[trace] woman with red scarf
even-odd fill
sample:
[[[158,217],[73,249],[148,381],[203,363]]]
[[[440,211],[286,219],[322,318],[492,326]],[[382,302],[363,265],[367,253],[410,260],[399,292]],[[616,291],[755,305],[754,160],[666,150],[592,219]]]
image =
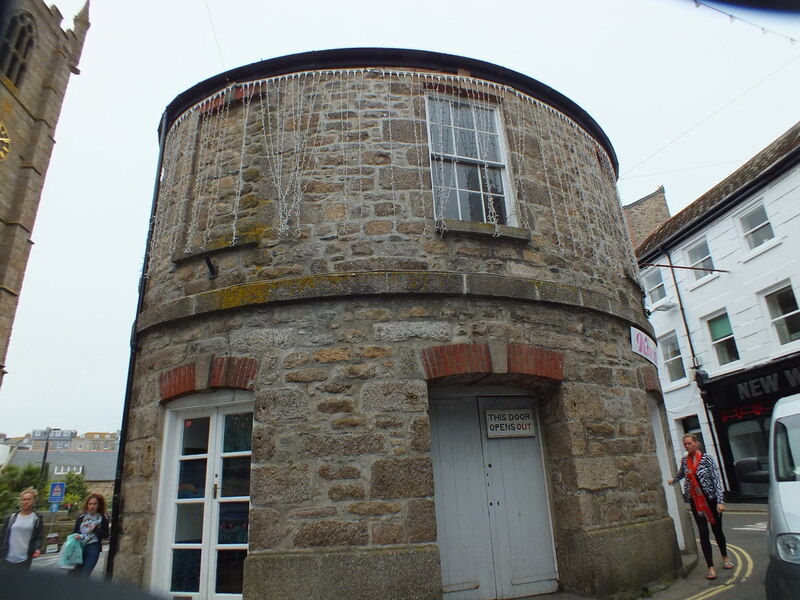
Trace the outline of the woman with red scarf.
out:
[[[725,508],[723,491],[719,471],[715,461],[711,456],[700,451],[700,443],[693,433],[683,436],[683,445],[687,452],[681,462],[681,466],[674,478],[667,481],[670,486],[679,480],[685,479],[683,490],[684,497],[690,504],[691,510],[698,528],[701,546],[708,568],[707,579],[716,579],[717,573],[713,564],[712,551],[709,536],[709,524],[713,532],[723,560],[723,568],[730,569],[734,566],[727,556],[726,540],[722,528],[722,514]]]

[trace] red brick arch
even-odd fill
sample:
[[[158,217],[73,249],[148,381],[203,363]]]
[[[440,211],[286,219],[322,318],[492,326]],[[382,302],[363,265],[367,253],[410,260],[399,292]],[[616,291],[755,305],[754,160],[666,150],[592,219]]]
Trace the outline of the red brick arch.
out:
[[[176,367],[162,373],[160,377],[160,394],[162,403],[184,395],[209,389],[226,388],[252,390],[259,366],[258,360],[244,357],[216,357],[211,359],[207,370],[201,366],[205,361],[197,361]]]
[[[563,353],[524,344],[505,344],[491,345],[487,343],[477,344],[454,344],[428,347],[422,350],[422,360],[427,380],[439,383],[473,383],[479,381],[486,383],[516,383],[522,385],[528,385],[544,381],[558,382],[563,380]]]

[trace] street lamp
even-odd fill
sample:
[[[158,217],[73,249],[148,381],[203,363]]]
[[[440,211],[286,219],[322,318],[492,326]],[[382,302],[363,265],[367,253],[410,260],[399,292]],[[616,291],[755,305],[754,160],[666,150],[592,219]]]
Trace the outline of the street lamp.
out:
[[[50,438],[52,431],[60,431],[60,428],[52,428],[48,427],[46,430],[47,434],[46,436],[45,447],[43,454],[40,475],[40,479],[44,481],[46,466],[46,462],[48,451]]]

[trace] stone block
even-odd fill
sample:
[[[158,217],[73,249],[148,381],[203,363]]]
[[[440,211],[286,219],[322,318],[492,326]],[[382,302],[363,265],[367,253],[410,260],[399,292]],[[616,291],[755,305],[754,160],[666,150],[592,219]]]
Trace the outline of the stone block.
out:
[[[377,461],[372,465],[370,487],[370,497],[383,499],[425,497],[433,496],[433,476],[431,458],[427,457],[401,458],[392,458]]]
[[[403,543],[403,525],[395,523],[382,523],[371,523],[371,541],[373,545],[391,545]]]
[[[324,479],[330,480],[351,479],[358,479],[361,475],[361,470],[359,467],[348,465],[322,465],[317,469],[317,474]]]
[[[245,562],[244,597],[263,600],[442,600],[439,551],[435,544],[420,545],[374,549],[351,549],[323,552],[282,552],[250,553]]]
[[[311,499],[311,481],[309,464],[296,463],[290,467],[274,466],[256,466],[252,467],[251,494],[252,502],[257,505],[284,504],[301,502]]]
[[[399,504],[391,502],[384,502],[372,501],[370,502],[355,502],[348,507],[348,512],[359,515],[368,516],[376,516],[399,513],[401,511],[401,507]]]
[[[406,541],[413,543],[430,542],[436,542],[437,528],[434,501],[429,499],[415,499],[409,501],[407,506],[406,517],[404,523],[406,537]]]
[[[405,381],[375,381],[365,383],[361,389],[360,405],[362,410],[367,413],[402,412],[422,412],[427,410],[428,394],[426,382],[419,380],[407,380]]]
[[[318,521],[302,525],[294,536],[293,541],[294,545],[299,548],[341,546],[362,546],[368,544],[368,524],[360,522],[334,521]]]
[[[255,412],[254,416],[257,421],[268,421],[278,419],[300,419],[307,418],[309,414],[309,400],[304,391],[296,387],[274,388],[259,389],[255,395]]]
[[[264,550],[274,548],[288,535],[289,531],[288,527],[284,524],[280,512],[271,509],[259,508],[252,508],[250,512],[250,518],[248,532],[248,543],[251,551]]]
[[[358,456],[368,454],[383,454],[385,445],[383,436],[375,434],[309,434],[301,436],[298,452],[300,456],[315,457],[343,457]]]
[[[357,500],[365,498],[365,490],[363,484],[357,483],[351,483],[353,484],[339,485],[334,485],[329,489],[328,494],[329,499],[333,501],[352,500]]]

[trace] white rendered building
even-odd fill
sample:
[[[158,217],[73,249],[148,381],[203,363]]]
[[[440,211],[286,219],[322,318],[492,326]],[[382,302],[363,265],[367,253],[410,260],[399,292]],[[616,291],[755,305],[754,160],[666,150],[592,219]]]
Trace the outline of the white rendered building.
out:
[[[657,362],[677,463],[683,452],[680,438],[687,432],[701,433],[705,447],[721,463],[726,489],[743,497],[766,496],[768,485],[754,482],[758,477],[744,476],[742,472],[766,469],[768,431],[772,408],[780,397],[800,392],[800,169],[800,122],[711,190],[653,231],[636,249],[646,303],[658,342]]]

